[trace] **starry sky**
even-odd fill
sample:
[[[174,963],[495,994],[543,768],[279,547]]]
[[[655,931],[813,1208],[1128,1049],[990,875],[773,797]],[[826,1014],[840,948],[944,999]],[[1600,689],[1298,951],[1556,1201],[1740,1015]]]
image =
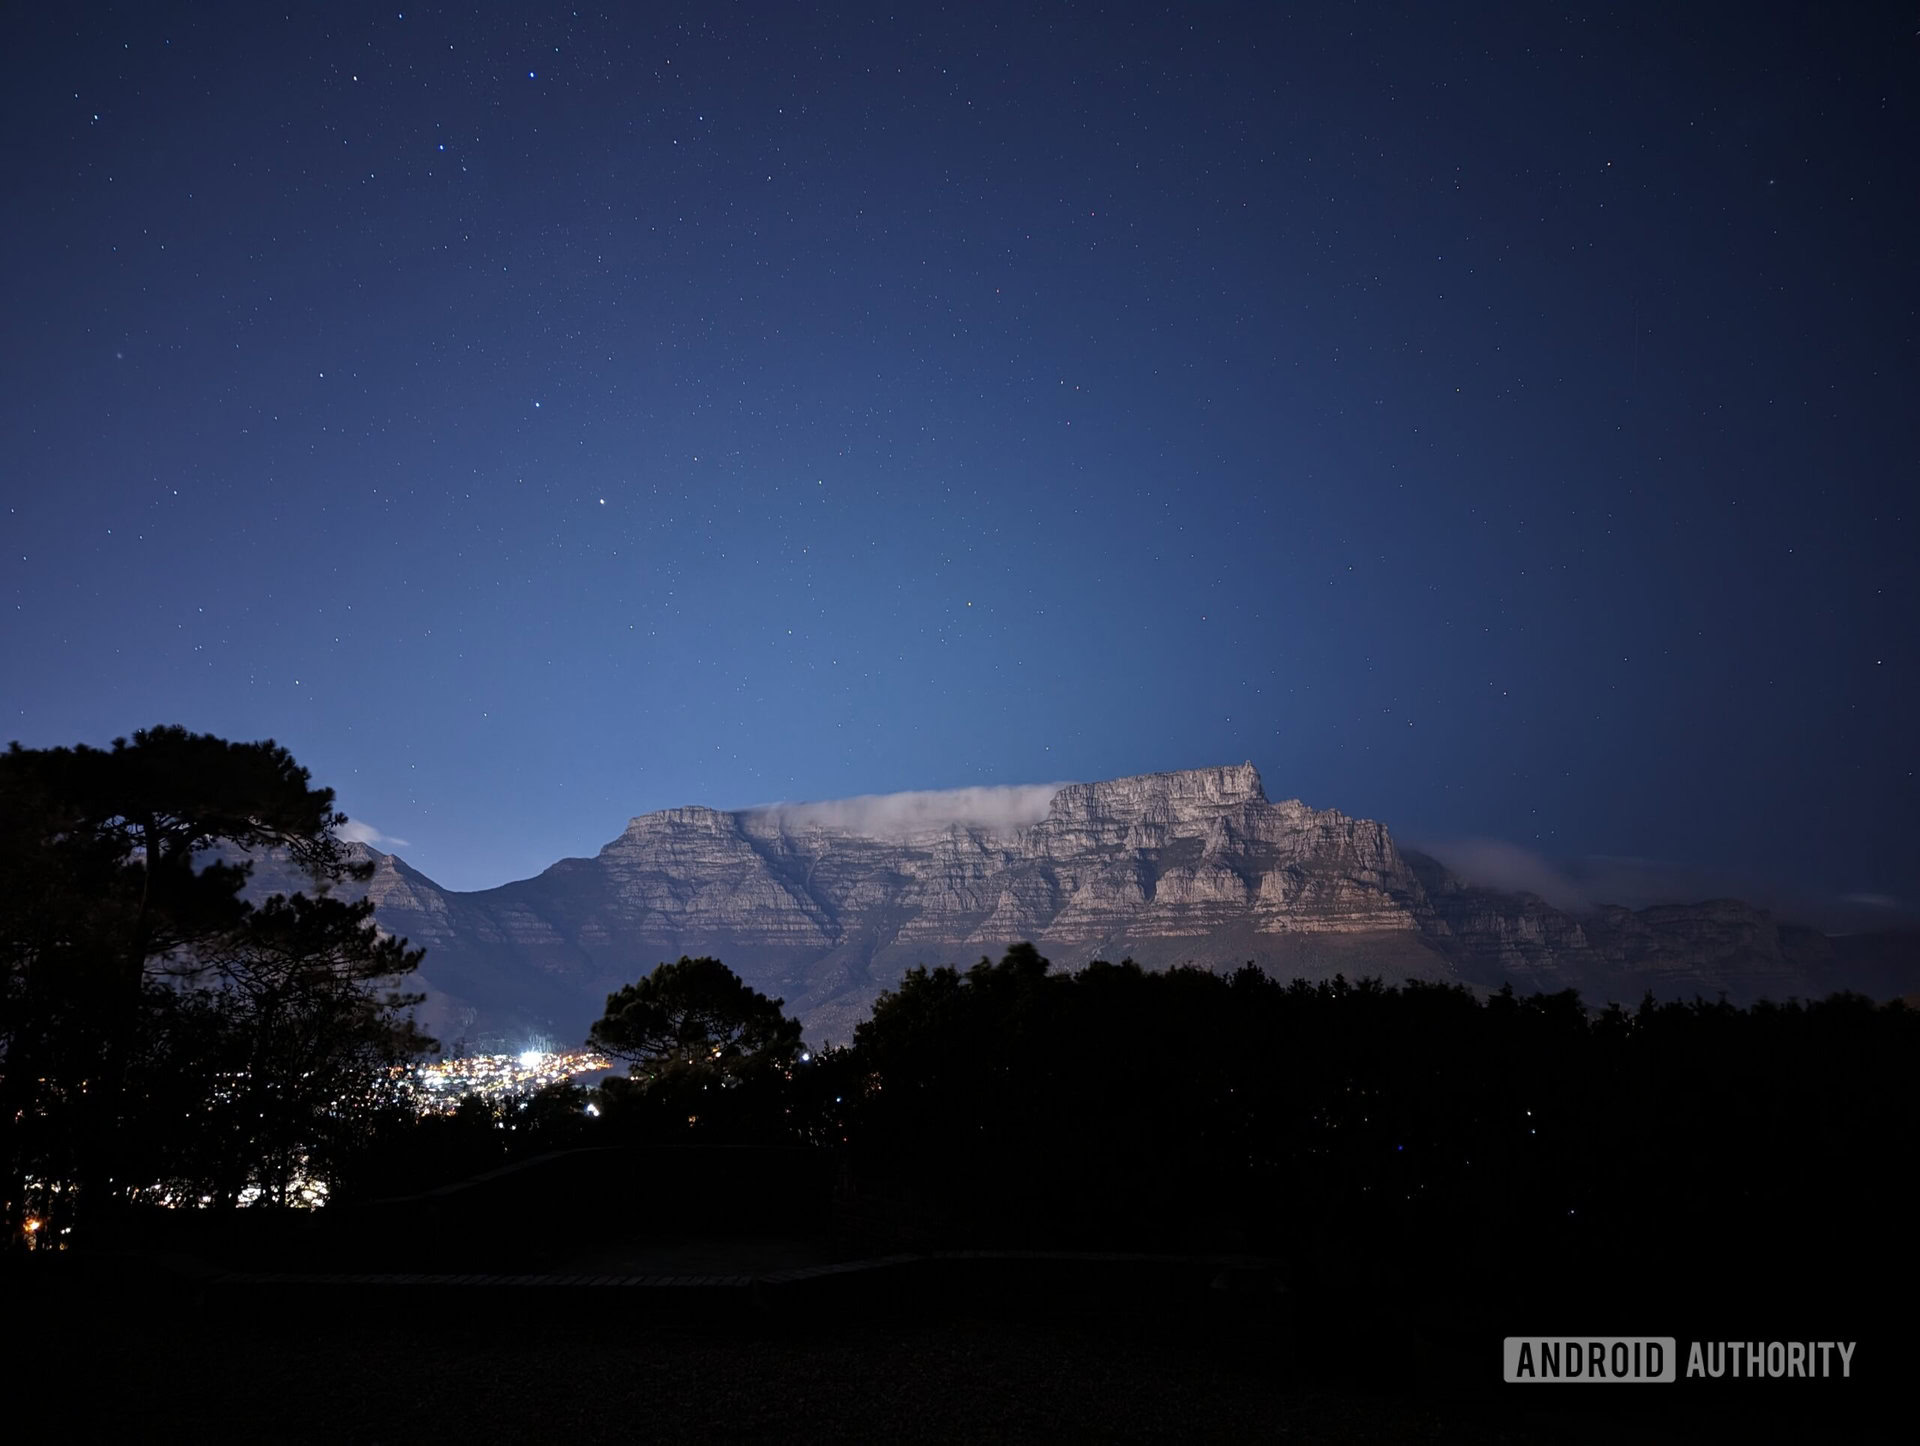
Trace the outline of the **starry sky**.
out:
[[[8,6],[0,254],[4,736],[40,747],[165,723],[285,744],[365,827],[448,887],[481,888],[596,848],[644,810],[1119,775],[1252,759],[1271,794],[1380,819],[1415,841],[1486,839],[1573,868],[1705,872],[1827,899],[1920,900],[1916,726],[1920,48],[1910,7],[1729,5],[926,5],[371,6]]]

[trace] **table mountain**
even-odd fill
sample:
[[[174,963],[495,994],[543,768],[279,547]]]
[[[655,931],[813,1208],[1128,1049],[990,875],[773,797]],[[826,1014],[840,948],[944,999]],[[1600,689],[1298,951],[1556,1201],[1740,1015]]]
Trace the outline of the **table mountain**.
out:
[[[425,1024],[447,1042],[532,1033],[577,1042],[611,991],[680,954],[712,954],[806,1021],[811,1039],[846,1041],[875,996],[914,964],[965,963],[1029,939],[1060,966],[1129,956],[1153,968],[1187,962],[1229,968],[1251,960],[1281,978],[1376,975],[1533,990],[1579,989],[1590,1000],[1727,994],[1736,1000],[1824,993],[1843,984],[1832,942],[1738,901],[1568,913],[1535,896],[1475,888],[1429,857],[1396,846],[1384,825],[1292,801],[1270,802],[1251,763],[1061,786],[1032,817],[940,806],[943,794],[905,796],[930,803],[910,808],[807,805],[726,812],[688,806],[638,816],[592,859],[562,859],[537,877],[470,894],[446,891],[398,858],[356,845],[377,867],[369,885],[381,926],[427,947]],[[258,863],[255,889],[296,886],[271,859]]]

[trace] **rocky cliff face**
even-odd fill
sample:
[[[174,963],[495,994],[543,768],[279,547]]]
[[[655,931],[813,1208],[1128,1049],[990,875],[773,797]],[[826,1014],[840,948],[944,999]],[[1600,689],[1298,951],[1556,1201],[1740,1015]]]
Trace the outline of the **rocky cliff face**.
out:
[[[1662,905],[1636,911],[1610,904],[1574,915],[1530,894],[1510,894],[1471,886],[1450,875],[1437,861],[1409,851],[1407,857],[1423,887],[1428,907],[1427,934],[1468,982],[1492,988],[1509,983],[1519,992],[1577,990],[1589,1000],[1635,1004],[1649,990],[1661,999],[1726,996],[1741,1004],[1755,999],[1820,996],[1842,987],[1861,988],[1868,980],[1844,976],[1830,942],[1815,930],[1779,921],[1766,911],[1738,900],[1722,899],[1687,905]]]
[[[446,892],[399,859],[367,850],[377,869],[369,885],[382,926],[427,947],[425,1024],[448,1042],[505,1031],[580,1039],[611,991],[679,954],[713,954],[807,1021],[811,1037],[845,1041],[873,998],[915,963],[967,963],[1025,938],[1069,968],[1096,957],[1231,967],[1252,960],[1280,977],[1370,974],[1532,989],[1579,988],[1588,998],[1635,1000],[1650,986],[1658,995],[1823,993],[1824,941],[1735,901],[1637,912],[1609,907],[1577,918],[1532,897],[1470,888],[1428,857],[1399,851],[1384,826],[1292,801],[1270,802],[1251,763],[1061,787],[1042,818],[1024,823],[940,822],[925,809],[886,829],[862,831],[836,810],[675,808],[638,817],[593,859],[564,859],[537,877],[471,895]]]

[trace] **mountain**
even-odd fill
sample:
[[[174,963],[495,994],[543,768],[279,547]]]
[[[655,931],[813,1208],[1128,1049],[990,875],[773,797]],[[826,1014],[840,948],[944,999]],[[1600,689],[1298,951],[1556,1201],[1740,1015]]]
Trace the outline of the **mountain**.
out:
[[[1274,976],[1419,978],[1525,991],[1577,988],[1591,1001],[1725,994],[1736,1001],[1826,994],[1866,966],[1824,936],[1737,901],[1568,913],[1535,896],[1475,888],[1430,857],[1397,847],[1382,824],[1268,797],[1251,763],[1078,784],[1032,793],[1045,812],[969,806],[973,795],[902,795],[916,806],[803,805],[728,812],[689,806],[638,816],[592,859],[562,859],[537,877],[474,893],[450,893],[396,857],[355,845],[376,867],[368,885],[381,926],[425,947],[423,1023],[448,1043],[497,1035],[579,1041],[611,991],[681,954],[718,956],[759,990],[782,997],[816,1040],[845,1041],[876,996],[914,964],[966,963],[1027,938],[1061,966],[1129,956],[1146,966],[1259,964]],[[256,863],[255,892],[299,886],[274,859]],[[1911,975],[1881,963],[1875,993]]]

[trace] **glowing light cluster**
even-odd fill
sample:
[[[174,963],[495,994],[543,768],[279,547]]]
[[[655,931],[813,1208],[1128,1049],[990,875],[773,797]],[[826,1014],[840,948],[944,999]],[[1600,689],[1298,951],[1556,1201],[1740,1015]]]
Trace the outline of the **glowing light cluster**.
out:
[[[404,1081],[422,1114],[452,1112],[464,1096],[475,1095],[491,1100],[523,1094],[582,1075],[609,1070],[610,1062],[601,1055],[585,1051],[548,1051],[531,1049],[517,1053],[480,1054],[433,1061],[409,1067]]]

